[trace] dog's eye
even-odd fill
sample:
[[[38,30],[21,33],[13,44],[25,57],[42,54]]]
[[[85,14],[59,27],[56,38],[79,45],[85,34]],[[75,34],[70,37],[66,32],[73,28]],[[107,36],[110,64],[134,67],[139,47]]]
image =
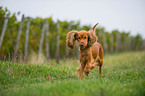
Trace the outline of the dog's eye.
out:
[[[80,37],[79,38],[80,40]]]
[[[86,39],[86,37],[83,38]]]

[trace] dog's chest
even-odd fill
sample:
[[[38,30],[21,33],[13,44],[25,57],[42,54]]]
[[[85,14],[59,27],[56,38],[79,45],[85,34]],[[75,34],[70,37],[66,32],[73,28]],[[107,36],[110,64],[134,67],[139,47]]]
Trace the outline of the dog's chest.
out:
[[[91,55],[86,52],[83,53],[81,53],[80,56],[80,60],[82,63],[86,63],[91,57],[89,56]]]
[[[88,61],[89,60],[88,56],[81,56],[81,60],[84,61]]]

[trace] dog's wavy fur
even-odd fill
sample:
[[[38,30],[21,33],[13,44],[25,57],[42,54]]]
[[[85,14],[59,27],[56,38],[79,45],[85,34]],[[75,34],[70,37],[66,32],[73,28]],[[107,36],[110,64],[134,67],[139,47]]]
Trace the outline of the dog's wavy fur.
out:
[[[89,74],[91,69],[95,68],[95,66],[99,66],[99,74],[102,75],[102,71],[103,59],[103,49],[101,45],[97,42],[98,38],[95,34],[95,28],[98,24],[98,23],[93,26],[93,27],[90,31],[86,31],[84,30],[77,32],[79,31],[70,31],[67,35],[66,40],[67,38],[66,43],[66,45],[71,49],[73,49],[75,44],[74,44],[76,39],[77,40],[79,45],[79,58],[80,66],[81,67],[77,68],[77,73],[79,74],[79,78],[82,79],[84,79],[84,75],[85,73],[87,77],[88,75]]]

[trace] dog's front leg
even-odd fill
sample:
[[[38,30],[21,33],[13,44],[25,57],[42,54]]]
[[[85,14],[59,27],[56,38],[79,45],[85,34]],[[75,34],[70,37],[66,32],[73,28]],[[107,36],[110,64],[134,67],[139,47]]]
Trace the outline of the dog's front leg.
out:
[[[84,69],[82,65],[80,68],[79,78],[81,79],[84,79]]]
[[[84,71],[85,65],[83,61],[82,63],[80,59],[80,66],[81,67],[77,68],[77,72],[79,75],[77,76],[81,79],[84,79]]]
[[[85,69],[84,67],[84,71],[86,75],[87,77],[90,72],[91,66],[91,64],[90,66],[91,62],[92,61],[88,61],[86,64]]]

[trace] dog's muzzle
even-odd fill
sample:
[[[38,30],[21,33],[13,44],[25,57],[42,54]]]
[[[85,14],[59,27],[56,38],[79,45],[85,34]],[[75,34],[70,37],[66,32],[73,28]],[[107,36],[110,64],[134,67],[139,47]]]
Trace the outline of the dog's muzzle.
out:
[[[81,47],[85,46],[83,45],[85,44],[80,44]]]

